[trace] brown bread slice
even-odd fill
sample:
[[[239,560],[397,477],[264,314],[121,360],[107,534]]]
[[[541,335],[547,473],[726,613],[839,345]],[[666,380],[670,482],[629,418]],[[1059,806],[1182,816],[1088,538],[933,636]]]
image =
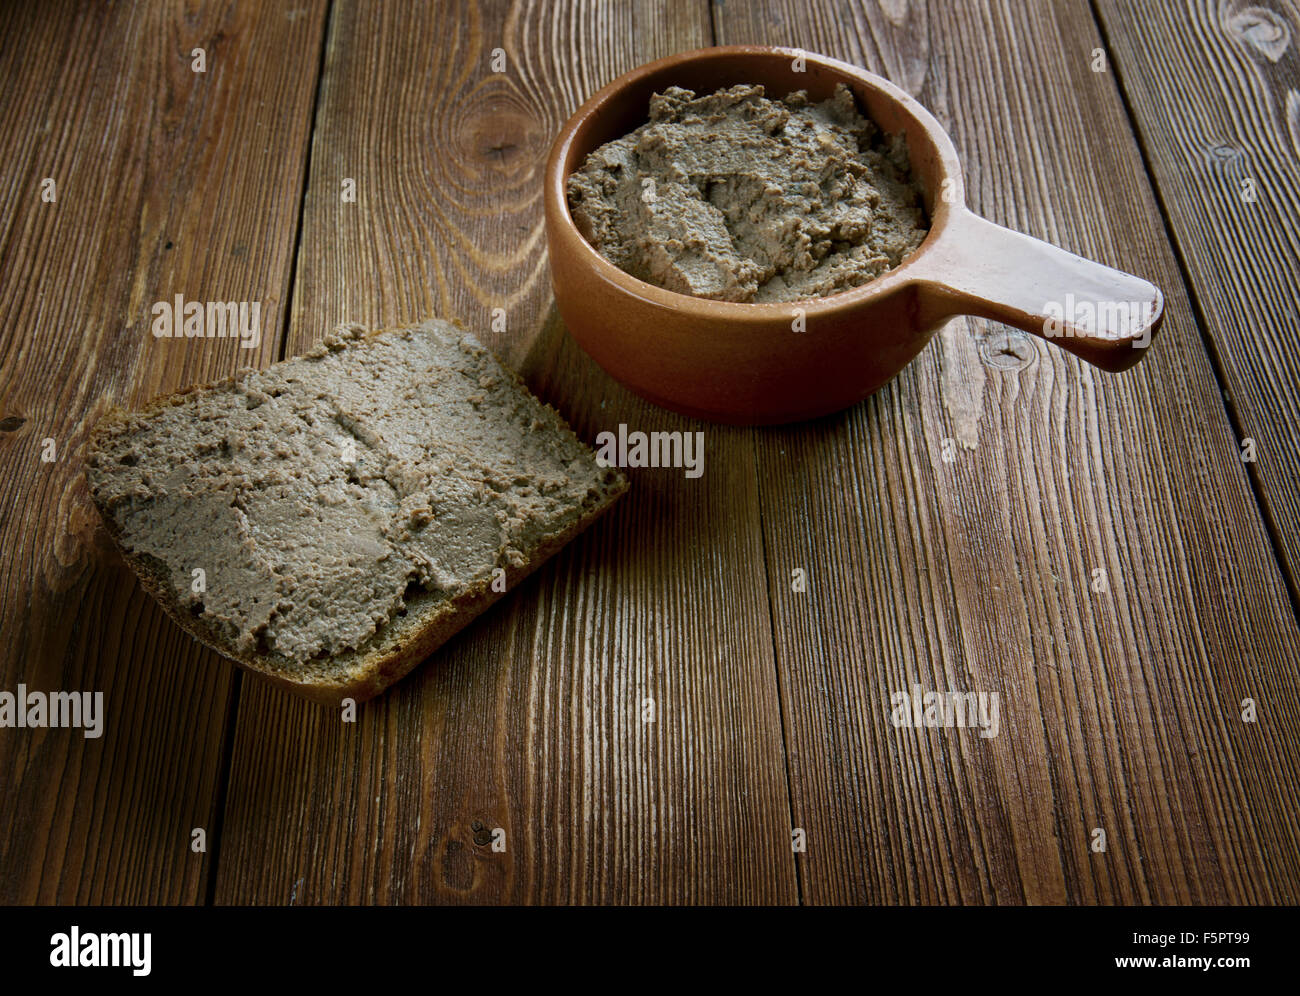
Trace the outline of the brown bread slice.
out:
[[[623,473],[600,465],[554,410],[540,402],[470,334],[437,319],[415,327],[368,334],[358,326],[343,326],[308,355],[156,399],[138,414],[114,409],[95,425],[86,452],[89,489],[108,530],[143,584],[183,628],[219,653],[282,686],[325,704],[371,697],[394,683],[603,513],[628,487]]]

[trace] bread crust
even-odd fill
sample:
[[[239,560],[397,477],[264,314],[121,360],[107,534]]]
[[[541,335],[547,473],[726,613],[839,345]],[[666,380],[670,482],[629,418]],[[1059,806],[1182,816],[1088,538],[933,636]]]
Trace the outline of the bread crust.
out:
[[[282,688],[323,705],[338,706],[345,698],[360,702],[375,697],[402,678],[594,522],[630,487],[625,475],[614,470],[605,489],[589,499],[578,519],[562,530],[545,536],[523,565],[505,567],[505,591],[494,591],[486,578],[477,581],[451,599],[437,599],[433,593],[421,593],[408,600],[406,615],[395,617],[359,648],[330,656],[328,664],[348,677],[334,679],[302,667],[304,674],[295,674],[293,664],[273,655],[241,654],[213,627],[184,607],[171,585],[169,572],[159,560],[126,548],[120,528],[92,485],[88,490],[113,543],[149,593],[184,631],[228,660]],[[102,442],[129,418],[181,403],[190,394],[232,387],[238,375],[192,386],[153,399],[136,413],[115,407],[95,422],[84,452],[90,460],[98,456]],[[399,332],[403,329],[369,331],[361,341],[391,332]],[[528,390],[520,376],[502,367],[524,391]],[[561,426],[572,432],[561,417]]]

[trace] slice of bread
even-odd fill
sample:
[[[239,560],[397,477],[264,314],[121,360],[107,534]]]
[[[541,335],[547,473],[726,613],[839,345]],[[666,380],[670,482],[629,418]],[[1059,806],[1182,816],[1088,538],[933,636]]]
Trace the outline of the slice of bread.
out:
[[[177,623],[206,645],[277,684],[322,703],[367,699],[393,684],[603,513],[628,487],[622,472],[602,466],[553,409],[543,404],[467,332],[437,320],[413,327],[369,334],[359,326],[343,326],[307,355],[156,399],[138,414],[114,409],[95,425],[85,454],[90,495],[127,562]]]

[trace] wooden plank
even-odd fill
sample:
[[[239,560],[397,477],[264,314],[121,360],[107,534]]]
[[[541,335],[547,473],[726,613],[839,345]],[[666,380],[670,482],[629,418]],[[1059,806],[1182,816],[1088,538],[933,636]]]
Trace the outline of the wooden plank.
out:
[[[1176,241],[1241,440],[1253,439],[1256,462],[1250,464],[1271,526],[1280,543],[1294,596],[1300,575],[1300,358],[1293,347],[1300,332],[1295,303],[1300,299],[1300,239],[1296,223],[1300,207],[1300,5],[1292,0],[1258,6],[1203,0],[1174,9],[1119,0],[1105,0],[1097,5],[1123,88]]]
[[[397,688],[364,708],[357,724],[249,681],[241,699],[217,896],[219,902],[634,902],[795,901],[796,889],[778,703],[763,571],[752,433],[708,428],[704,477],[688,481],[679,470],[641,472],[618,508]],[[645,430],[700,427],[653,408],[620,390],[576,348],[550,312],[542,227],[540,171],[551,139],[581,99],[615,75],[647,60],[708,41],[705,5],[644,3],[617,5],[440,5],[395,13],[388,5],[335,4],[313,154],[289,350],[297,353],[339,320],[392,324],[436,314],[452,316],[487,334],[491,309],[504,308],[508,326],[486,337],[587,439],[622,422]],[[357,180],[357,204],[340,198],[345,178]],[[657,722],[641,722],[646,697],[656,703]],[[491,71],[495,48],[506,50],[505,71]],[[490,844],[497,827],[505,832],[503,853]]]
[[[994,220],[1153,279],[1169,296],[1165,330],[1145,363],[1122,375],[1101,374],[1037,340],[964,320],[952,323],[903,375],[868,402],[836,417],[759,435],[759,477],[795,820],[808,832],[808,852],[798,856],[805,902],[1295,902],[1300,895],[1297,775],[1300,771],[1300,636],[1113,77],[1089,68],[1100,38],[1085,2],[817,3],[774,2],[714,5],[718,43],[763,42],[826,52],[882,73],[912,92],[947,126],[965,162],[971,206]],[[926,689],[995,692],[1001,697],[1000,734],[987,740],[965,731],[894,729],[888,697],[918,682]],[[809,592],[791,592],[790,571],[809,570]],[[1258,724],[1239,718],[1247,696],[1260,704]],[[1094,827],[1108,835],[1104,854],[1090,851]],[[1108,591],[1090,588],[1097,568],[1107,571]],[[954,441],[954,462],[943,461],[944,439]]]
[[[290,270],[324,18],[322,3],[302,2],[292,16],[249,8],[79,4],[6,5],[0,13],[0,196],[0,483],[0,689],[102,691],[105,723],[98,739],[68,729],[3,730],[0,740],[0,902],[177,903],[203,901],[210,855],[191,851],[191,829],[202,826],[216,845],[219,785],[234,672],[171,625],[111,549],[87,495],[78,452],[88,426],[110,402],[137,404],[154,394],[273,359]],[[232,339],[157,340],[150,335],[150,305],[178,293],[191,300],[261,300],[264,334],[258,350],[240,349]],[[206,73],[191,71],[193,48],[206,48]],[[40,199],[45,177],[55,179],[55,202]],[[45,439],[54,440],[56,461],[41,462]]]

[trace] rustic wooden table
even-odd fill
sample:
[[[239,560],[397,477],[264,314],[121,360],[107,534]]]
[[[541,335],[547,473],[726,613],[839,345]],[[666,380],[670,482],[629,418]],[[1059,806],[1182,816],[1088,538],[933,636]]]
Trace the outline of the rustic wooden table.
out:
[[[1295,349],[1300,178],[1300,10],[1292,0],[906,2],[726,2],[81,4],[69,1],[0,7],[0,689],[101,689],[107,718],[98,740],[67,730],[0,730],[0,899],[9,903],[767,902],[790,903],[1264,903],[1300,901],[1300,601],[1300,360]],[[1167,293],[1167,323],[1150,357],[1128,374],[1105,375],[1038,341],[974,319],[953,322],[896,381],[857,408],[807,424],[760,430],[698,425],[646,404],[614,384],[568,337],[551,304],[541,212],[540,172],[551,137],[587,94],[634,65],[692,47],[743,42],[781,44],[840,57],[893,79],[937,114],[963,155],[972,207],[994,220],[1154,280]],[[100,411],[303,351],[340,320],[392,325],[433,315],[458,317],[477,330],[590,440],[602,428],[705,429],[705,476],[639,471],[622,505],[352,724],[239,673],[172,625],[112,550],[87,496],[78,449]],[[149,335],[150,305],[180,293],[193,300],[261,300],[265,335],[255,351],[226,340],[158,340]],[[1000,734],[894,729],[889,695],[913,686],[998,693]]]

